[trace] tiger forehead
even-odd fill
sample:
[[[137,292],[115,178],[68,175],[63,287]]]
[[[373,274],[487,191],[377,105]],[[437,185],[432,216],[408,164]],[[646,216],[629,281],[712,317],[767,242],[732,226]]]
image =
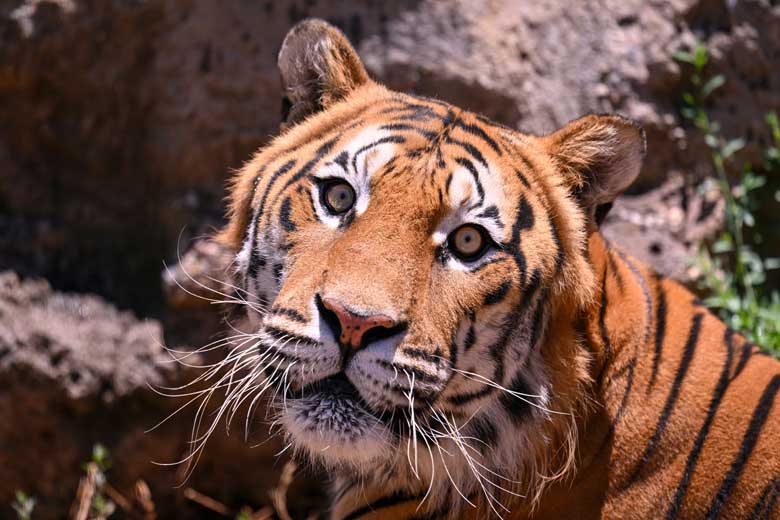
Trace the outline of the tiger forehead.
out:
[[[403,187],[403,191],[427,195],[432,193],[439,202],[459,205],[475,198],[483,202],[496,201],[488,213],[500,211],[502,199],[517,200],[518,190],[533,188],[528,179],[533,177],[531,164],[523,150],[526,136],[471,113],[439,101],[394,94],[390,97],[349,104],[338,117],[322,114],[312,118],[279,138],[257,158],[261,165],[254,181],[253,209],[256,215],[277,204],[282,192],[296,182],[306,178],[321,177],[343,170],[340,176],[361,175],[368,179],[368,186],[375,188],[386,182]]]

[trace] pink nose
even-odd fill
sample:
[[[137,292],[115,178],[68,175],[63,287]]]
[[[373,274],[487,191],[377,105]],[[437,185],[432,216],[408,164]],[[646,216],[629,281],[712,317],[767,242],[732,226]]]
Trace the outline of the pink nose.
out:
[[[342,345],[347,346],[354,350],[358,350],[361,348],[364,335],[369,331],[376,328],[383,328],[388,329],[393,328],[396,324],[395,320],[385,315],[378,314],[365,316],[354,313],[347,309],[344,305],[332,298],[325,298],[321,301],[324,307],[333,312],[336,316],[340,324],[341,332],[339,341]]]

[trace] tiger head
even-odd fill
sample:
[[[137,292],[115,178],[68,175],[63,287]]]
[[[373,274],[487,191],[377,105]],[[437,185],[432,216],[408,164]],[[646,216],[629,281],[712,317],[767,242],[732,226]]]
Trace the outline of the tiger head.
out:
[[[278,57],[287,107],[283,132],[239,171],[231,188],[230,219],[220,238],[235,250],[236,284],[247,303],[252,352],[245,365],[275,392],[273,411],[295,449],[330,467],[377,478],[430,482],[455,478],[465,490],[480,471],[514,476],[527,472],[547,476],[571,461],[559,448],[573,437],[574,415],[593,371],[590,357],[571,326],[580,309],[593,303],[596,277],[588,260],[588,242],[613,200],[638,174],[644,150],[644,134],[635,124],[618,116],[586,116],[543,138],[527,135],[440,101],[393,92],[370,80],[355,50],[338,30],[318,20],[298,24],[286,37]]]

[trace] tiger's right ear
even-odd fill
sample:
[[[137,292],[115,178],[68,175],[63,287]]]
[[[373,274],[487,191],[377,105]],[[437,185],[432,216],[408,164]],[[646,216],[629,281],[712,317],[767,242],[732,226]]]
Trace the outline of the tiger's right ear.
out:
[[[281,75],[283,90],[283,100],[282,129],[300,122],[309,115],[325,109],[332,104],[342,99],[355,88],[369,81],[368,75],[357,53],[341,31],[324,21],[317,19],[309,19],[299,23],[289,31],[283,43],[278,56],[278,65]]]

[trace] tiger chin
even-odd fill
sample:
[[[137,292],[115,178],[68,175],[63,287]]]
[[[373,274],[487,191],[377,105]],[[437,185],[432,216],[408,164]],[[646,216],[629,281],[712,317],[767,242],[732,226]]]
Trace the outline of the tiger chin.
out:
[[[285,111],[282,132],[239,171],[231,186],[229,221],[218,237],[235,252],[235,281],[247,308],[248,338],[232,361],[248,374],[244,390],[273,395],[270,410],[297,455],[324,466],[333,478],[331,519],[408,518],[778,518],[780,498],[780,365],[704,309],[684,287],[659,275],[606,242],[598,228],[614,200],[638,176],[645,151],[644,133],[635,123],[615,115],[589,115],[543,137],[524,134],[441,101],[394,92],[371,80],[354,49],[337,29],[319,20],[307,20],[290,30],[278,55]]]

